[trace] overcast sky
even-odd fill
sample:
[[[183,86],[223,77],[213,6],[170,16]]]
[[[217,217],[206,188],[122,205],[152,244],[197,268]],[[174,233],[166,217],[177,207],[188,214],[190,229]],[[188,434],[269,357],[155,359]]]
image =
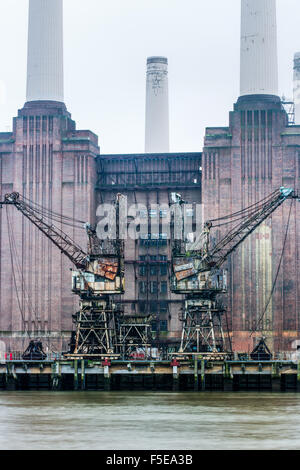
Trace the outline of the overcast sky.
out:
[[[136,153],[144,151],[145,91],[146,57],[153,55],[163,55],[169,58],[170,112],[170,143],[172,152],[202,151],[204,129],[208,126],[223,126],[228,124],[228,114],[239,94],[239,48],[240,26],[240,0],[64,0],[65,76],[65,101],[79,129],[89,129],[98,134],[102,153]],[[27,22],[28,0],[0,0],[0,131],[10,130],[12,118],[25,102],[27,39]],[[300,49],[300,0],[277,0],[280,93],[292,97],[292,68],[293,54]]]

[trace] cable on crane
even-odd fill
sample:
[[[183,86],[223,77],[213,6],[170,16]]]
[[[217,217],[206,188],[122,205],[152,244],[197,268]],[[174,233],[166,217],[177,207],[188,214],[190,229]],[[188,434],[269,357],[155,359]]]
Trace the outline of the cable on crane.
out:
[[[19,276],[20,276],[22,283],[22,289],[25,295],[26,294],[27,294],[27,298],[24,296],[26,302],[30,311],[34,314],[35,321],[37,321],[38,317],[37,313],[34,307],[33,306],[28,290],[26,287],[25,281],[22,268],[20,264],[14,234],[12,228],[12,223],[10,219],[9,214],[8,217],[9,219],[8,224],[10,232],[11,243],[13,254],[13,256],[15,259],[16,264]]]
[[[215,219],[210,220],[211,223],[213,223],[213,227],[217,227],[231,223],[249,216],[255,213],[267,203],[271,201],[277,193],[278,195],[279,193],[278,189],[270,195],[260,201],[257,202],[237,212]],[[222,224],[214,224],[214,222],[220,222],[224,220],[228,220],[229,218],[229,221]],[[233,221],[232,219],[237,219]]]
[[[10,254],[12,270],[13,281],[14,283],[17,301],[18,305],[21,315],[24,327],[24,330],[26,330],[25,327],[26,323],[24,313],[21,302],[19,296],[17,285],[15,272],[14,265],[13,247],[12,244],[12,235],[10,222],[8,214],[8,209],[6,205],[6,212],[8,228],[8,236],[9,240]],[[27,333],[30,338],[30,336],[28,330],[27,329]]]
[[[290,223],[292,209],[293,203],[293,199],[291,202],[289,213],[288,221],[283,244],[282,250],[278,267],[275,278],[273,284],[271,292],[266,305],[263,313],[260,318],[258,322],[256,330],[252,330],[250,337],[252,337],[253,333],[257,331],[258,327],[262,322],[267,311],[273,296],[275,290],[281,267],[285,250],[287,239]]]
[[[29,206],[32,210],[46,218],[55,220],[57,222],[63,223],[72,227],[79,225],[79,226],[75,228],[82,228],[83,230],[85,222],[87,221],[82,221],[53,211],[35,202],[34,202],[22,195],[20,195],[20,199],[24,200]]]

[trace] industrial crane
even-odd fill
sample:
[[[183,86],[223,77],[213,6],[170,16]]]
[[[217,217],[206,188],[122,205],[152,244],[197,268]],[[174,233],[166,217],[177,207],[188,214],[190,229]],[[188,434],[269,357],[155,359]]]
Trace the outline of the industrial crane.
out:
[[[175,241],[173,248],[172,275],[171,289],[174,293],[186,295],[183,317],[183,326],[179,353],[203,352],[208,353],[225,353],[225,340],[222,319],[225,310],[217,299],[218,295],[227,293],[227,271],[222,267],[229,255],[237,249],[247,238],[252,233],[279,207],[288,199],[299,199],[299,195],[292,189],[282,187],[263,200],[234,214],[226,216],[221,219],[206,221],[203,230],[194,242]],[[211,241],[211,230],[215,227],[228,224],[234,225],[213,247]],[[180,195],[174,195],[177,204],[184,204]]]
[[[119,239],[118,232],[115,240],[99,240],[95,229],[88,224],[84,224],[88,237],[88,248],[87,253],[66,234],[51,223],[51,211],[48,211],[50,215],[50,223],[46,222],[47,216],[47,210],[29,202],[17,192],[5,195],[4,201],[0,202],[0,208],[4,205],[12,205],[19,211],[47,237],[73,264],[75,268],[72,272],[72,291],[79,296],[80,310],[73,317],[76,332],[72,335],[70,357],[111,356],[115,354],[115,345],[117,341],[117,330],[118,312],[112,300],[112,295],[119,295],[124,293],[124,242]],[[115,203],[116,220],[118,220],[121,201],[124,196],[118,194]]]

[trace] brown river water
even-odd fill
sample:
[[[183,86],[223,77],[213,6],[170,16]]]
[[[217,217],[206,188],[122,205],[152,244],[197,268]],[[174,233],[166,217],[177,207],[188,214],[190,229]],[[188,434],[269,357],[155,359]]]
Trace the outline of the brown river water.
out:
[[[179,393],[121,392],[0,392],[0,449],[16,450],[25,449],[52,449],[153,450],[256,449],[279,449],[300,450],[300,394],[288,393]]]

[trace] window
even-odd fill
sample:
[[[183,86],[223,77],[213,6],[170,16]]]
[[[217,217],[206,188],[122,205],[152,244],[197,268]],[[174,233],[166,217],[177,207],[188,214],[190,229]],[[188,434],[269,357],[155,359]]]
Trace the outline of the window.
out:
[[[151,265],[150,268],[150,275],[152,276],[156,276],[157,274],[157,266],[153,265]]]
[[[165,264],[161,264],[160,267],[160,275],[162,276],[166,276],[167,274],[167,265]]]
[[[168,302],[164,301],[161,301],[160,304],[160,313],[167,313],[168,309]]]
[[[149,217],[152,218],[156,218],[158,213],[157,210],[150,209],[149,212]]]
[[[151,323],[151,327],[152,331],[156,332],[157,330],[157,323],[158,322],[154,321]]]
[[[161,320],[160,323],[160,331],[163,332],[167,332],[168,330],[168,324],[167,320]]]
[[[158,307],[158,306],[157,302],[150,302],[150,312],[151,314],[155,313],[156,315]]]
[[[139,290],[140,294],[145,294],[147,290],[147,286],[145,281],[140,281],[139,284]]]
[[[151,239],[154,240],[159,240],[160,234],[158,233],[152,233],[151,235]]]
[[[140,265],[139,270],[139,275],[143,277],[146,276],[147,276],[147,266],[143,265]]]
[[[158,292],[158,282],[156,281],[151,281],[150,284],[150,293],[153,294],[157,294]]]
[[[161,292],[162,294],[166,294],[167,293],[167,289],[168,285],[167,286],[167,281],[162,281],[161,284]]]
[[[167,218],[168,214],[168,213],[167,209],[163,209],[165,210],[160,210],[160,218]]]

